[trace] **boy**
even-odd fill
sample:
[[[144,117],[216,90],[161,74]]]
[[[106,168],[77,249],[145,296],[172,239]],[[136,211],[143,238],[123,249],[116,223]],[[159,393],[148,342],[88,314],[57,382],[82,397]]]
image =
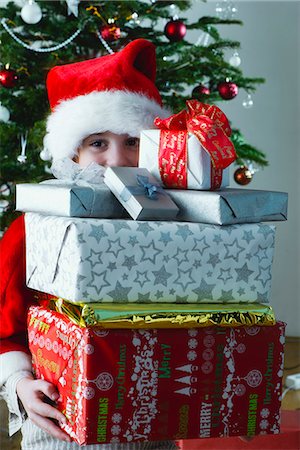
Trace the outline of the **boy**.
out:
[[[160,95],[154,83],[156,68],[154,45],[142,38],[130,43],[118,53],[95,59],[53,68],[49,73],[47,80],[47,91],[52,112],[47,121],[47,132],[44,142],[54,161],[68,157],[82,167],[94,162],[102,166],[137,166],[138,158],[138,137],[141,129],[152,128],[155,116],[166,117],[170,114],[162,108]],[[152,443],[94,445],[81,447],[70,440],[69,436],[60,429],[53,420],[63,423],[67,419],[52,405],[59,396],[55,386],[43,380],[34,380],[31,365],[31,359],[26,343],[26,317],[29,306],[34,303],[33,292],[25,286],[25,234],[23,215],[10,226],[1,243],[2,256],[1,261],[1,316],[6,329],[1,328],[1,395],[7,402],[10,413],[10,434],[14,433],[22,426],[23,439],[22,450],[44,449],[47,445],[47,450],[73,450],[81,448],[92,450],[117,450],[176,449],[176,445],[171,441]]]

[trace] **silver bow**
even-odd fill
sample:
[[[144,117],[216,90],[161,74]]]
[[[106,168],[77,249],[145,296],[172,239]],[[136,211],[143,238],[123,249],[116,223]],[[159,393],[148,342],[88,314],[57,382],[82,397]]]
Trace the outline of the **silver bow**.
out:
[[[105,168],[93,162],[86,167],[82,167],[78,164],[71,160],[71,159],[67,157],[54,161],[51,167],[51,171],[54,176],[58,179],[63,181],[67,183],[73,183],[75,184],[79,181],[83,181],[94,184],[104,184],[104,176]]]

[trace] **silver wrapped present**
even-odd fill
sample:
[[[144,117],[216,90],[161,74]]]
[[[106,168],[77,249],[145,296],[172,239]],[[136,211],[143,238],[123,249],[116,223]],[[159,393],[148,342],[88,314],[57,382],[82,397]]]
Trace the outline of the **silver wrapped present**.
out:
[[[57,296],[73,302],[152,302],[156,303],[241,302],[268,302],[271,284],[271,274],[275,231],[274,226],[259,224],[247,224],[222,226],[177,222],[66,218],[28,213],[25,215],[26,243],[27,285],[31,288]]]

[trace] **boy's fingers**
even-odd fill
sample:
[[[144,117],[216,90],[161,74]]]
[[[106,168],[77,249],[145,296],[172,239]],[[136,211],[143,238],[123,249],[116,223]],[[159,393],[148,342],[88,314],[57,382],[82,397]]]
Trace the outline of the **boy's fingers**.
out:
[[[67,422],[66,418],[59,410],[52,406],[46,403],[39,399],[35,400],[34,400],[30,407],[32,413],[37,414],[45,418],[49,418],[54,419],[63,424],[66,424]]]
[[[51,420],[41,416],[40,415],[33,412],[30,418],[36,425],[54,437],[58,439],[63,440],[69,442],[71,442],[71,438],[63,431],[51,421]]]
[[[36,387],[38,389],[45,395],[52,400],[55,401],[59,398],[59,394],[55,386],[55,385],[44,380],[37,380],[39,381]]]

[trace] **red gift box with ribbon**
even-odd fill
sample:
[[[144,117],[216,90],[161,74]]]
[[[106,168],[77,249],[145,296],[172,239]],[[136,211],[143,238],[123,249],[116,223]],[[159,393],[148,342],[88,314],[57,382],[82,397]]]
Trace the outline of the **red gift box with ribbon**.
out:
[[[30,308],[28,321],[29,343],[36,375],[55,384],[60,392],[58,407],[66,416],[68,423],[62,427],[78,444],[151,441],[225,436],[252,435],[263,433],[273,434],[279,432],[281,392],[281,381],[283,365],[284,324],[279,322],[272,326],[232,327],[211,327],[192,329],[161,329],[143,330],[90,328],[82,328],[73,322],[65,315],[35,306]]]
[[[160,131],[159,146],[156,150],[157,163],[160,176],[165,187],[169,188],[188,189],[188,162],[189,158],[188,151],[188,141],[191,134],[196,137],[200,144],[198,153],[200,159],[200,152],[203,151],[209,156],[210,164],[210,185],[207,189],[212,190],[219,189],[222,184],[223,171],[236,159],[236,155],[234,147],[229,138],[231,134],[231,129],[228,120],[223,112],[216,105],[208,105],[195,100],[188,100],[186,103],[188,108],[166,119],[155,118],[155,124]],[[139,165],[149,169],[149,155],[143,155],[144,136],[142,131],[140,150],[141,155]],[[148,130],[152,132],[156,130]],[[192,170],[196,170],[193,166]],[[148,149],[144,151],[147,153]]]

